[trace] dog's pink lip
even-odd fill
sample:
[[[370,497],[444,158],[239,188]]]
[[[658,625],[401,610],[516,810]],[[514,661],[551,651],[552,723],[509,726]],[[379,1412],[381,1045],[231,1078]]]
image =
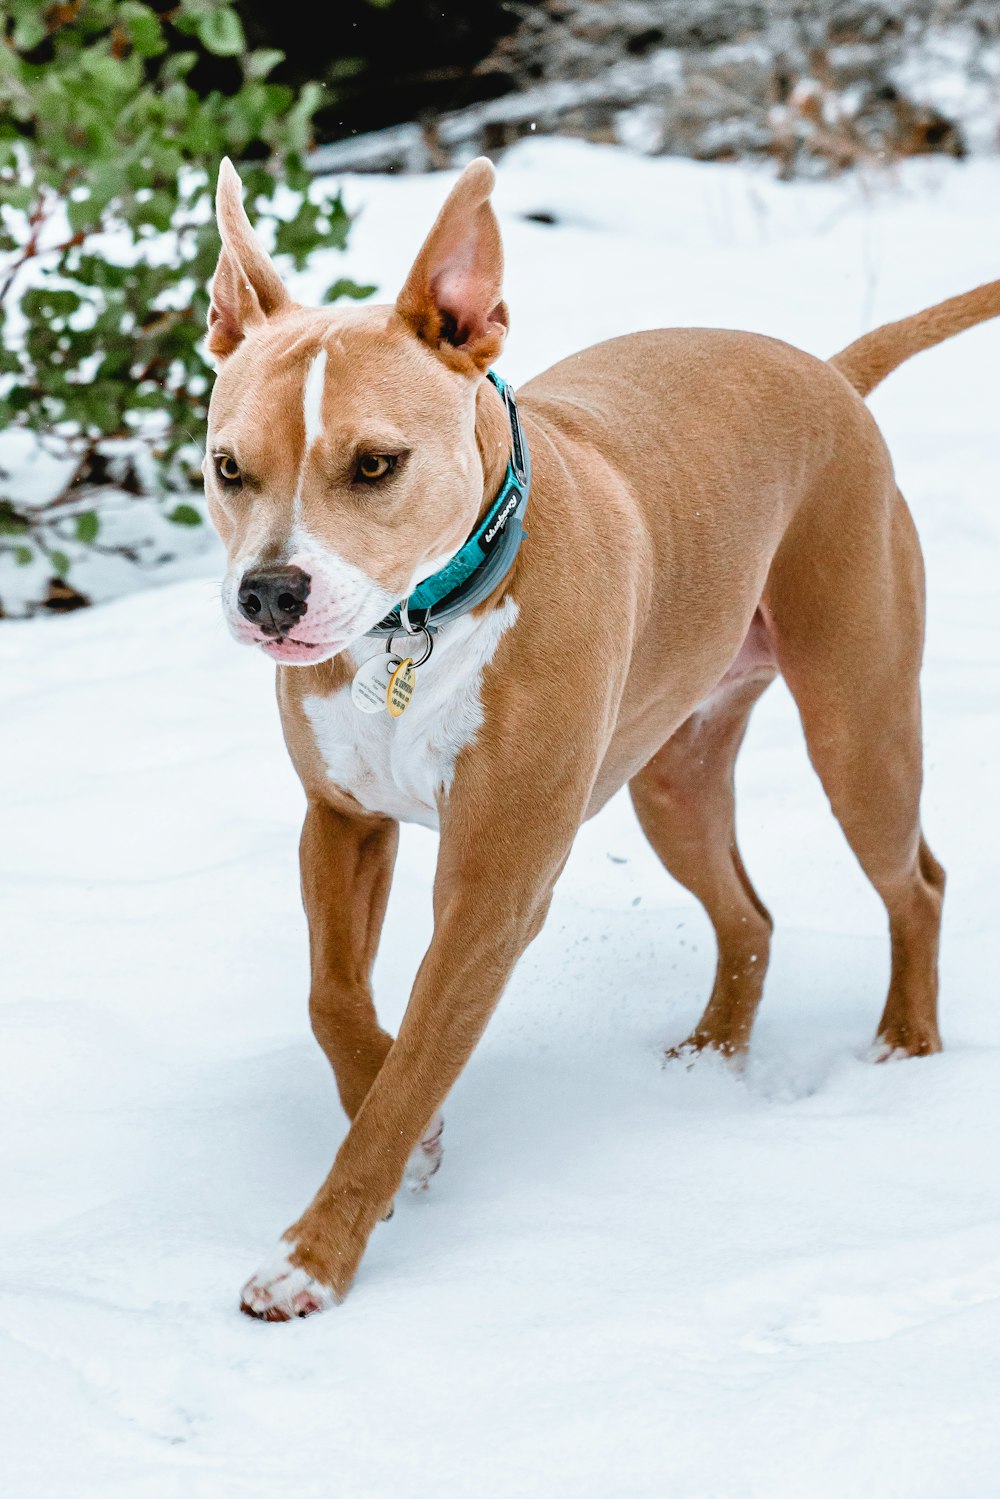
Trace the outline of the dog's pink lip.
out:
[[[346,640],[337,639],[326,642],[306,641],[289,636],[281,640],[258,638],[255,643],[273,659],[285,663],[298,661],[307,664],[313,664],[336,655],[347,644]]]

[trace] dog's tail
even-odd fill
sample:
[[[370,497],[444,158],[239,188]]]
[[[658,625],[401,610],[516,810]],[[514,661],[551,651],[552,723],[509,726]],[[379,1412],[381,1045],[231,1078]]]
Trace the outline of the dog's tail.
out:
[[[884,325],[862,336],[837,354],[829,361],[863,397],[868,395],[886,376],[911,357],[981,322],[1000,316],[1000,279],[947,300],[904,319]]]

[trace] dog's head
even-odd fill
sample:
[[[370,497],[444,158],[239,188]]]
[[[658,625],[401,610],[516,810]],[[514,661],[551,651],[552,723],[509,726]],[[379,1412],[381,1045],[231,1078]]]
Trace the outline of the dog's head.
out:
[[[222,601],[228,624],[238,641],[261,646],[277,662],[306,665],[328,659],[366,632],[459,549],[475,523],[484,495],[484,472],[475,432],[477,391],[503,346],[508,320],[502,296],[502,253],[499,228],[489,200],[495,177],[489,161],[480,158],[464,170],[425,242],[394,306],[320,310],[294,304],[243,210],[240,178],[227,159],[220,170],[216,203],[222,250],[212,287],[208,349],[218,363],[204,470],[209,512],[229,554]]]

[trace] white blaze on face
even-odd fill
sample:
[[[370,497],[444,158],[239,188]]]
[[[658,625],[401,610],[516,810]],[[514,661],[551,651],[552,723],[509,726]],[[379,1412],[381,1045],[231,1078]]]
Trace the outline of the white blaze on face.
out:
[[[303,484],[310,452],[314,444],[323,435],[323,402],[327,364],[327,350],[322,347],[312,360],[307,371],[303,391],[303,407],[304,441],[293,505],[294,520],[298,522],[301,518]]]
[[[365,627],[381,618],[395,600],[369,575],[332,551],[317,538],[311,536],[302,523],[303,492],[310,453],[324,432],[323,409],[328,358],[327,349],[321,347],[308,365],[303,388],[303,417],[304,441],[293,505],[293,528],[288,545],[288,565],[301,567],[311,578],[311,586],[307,615],[296,635],[308,639],[341,644],[355,633],[357,624],[363,620]]]
[[[323,433],[323,400],[327,362],[327,351],[323,347],[315,356],[308,370],[304,387],[303,410],[305,433],[305,447],[307,451]]]

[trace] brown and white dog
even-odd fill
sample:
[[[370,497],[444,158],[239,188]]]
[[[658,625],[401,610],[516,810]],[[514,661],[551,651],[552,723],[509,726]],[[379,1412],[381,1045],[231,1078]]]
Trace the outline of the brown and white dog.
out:
[[[325,1183],[242,1294],[244,1311],[271,1321],[323,1310],[348,1290],[374,1225],[387,1216],[404,1175],[420,1187],[440,1162],[441,1106],[484,1029],[517,959],[538,932],[578,828],[627,781],[641,825],[667,870],[702,901],[718,937],[718,970],[706,1010],[685,1047],[738,1055],[746,1048],[765,976],[772,922],[746,875],[734,838],[733,766],[753,704],[780,671],[797,702],[811,758],[849,843],[888,910],[893,969],[875,1054],[917,1056],[939,1050],[936,970],[944,875],[921,835],[920,670],[924,608],[922,561],[913,524],[864,395],[908,356],[1000,311],[1000,281],[863,337],[827,364],[768,337],[699,328],[648,332],[608,341],[561,362],[522,389],[522,417],[534,465],[528,540],[488,599],[441,628],[404,716],[358,712],[349,689],[354,674],[387,645],[367,632],[460,549],[492,504],[506,474],[512,435],[505,403],[485,374],[502,351],[508,323],[491,164],[480,158],[466,169],[441,210],[395,305],[324,311],[295,305],[251,230],[235,169],[224,161],[217,190],[222,253],[213,285],[208,348],[218,361],[205,472],[209,509],[229,553],[223,604],[233,635],[273,657],[285,740],[309,800],[301,844],[302,884],[310,931],[312,1023],[352,1123]],[[378,1024],[369,985],[402,819],[440,828],[432,936],[395,1041]],[[600,628],[602,645],[581,670],[570,646]]]

